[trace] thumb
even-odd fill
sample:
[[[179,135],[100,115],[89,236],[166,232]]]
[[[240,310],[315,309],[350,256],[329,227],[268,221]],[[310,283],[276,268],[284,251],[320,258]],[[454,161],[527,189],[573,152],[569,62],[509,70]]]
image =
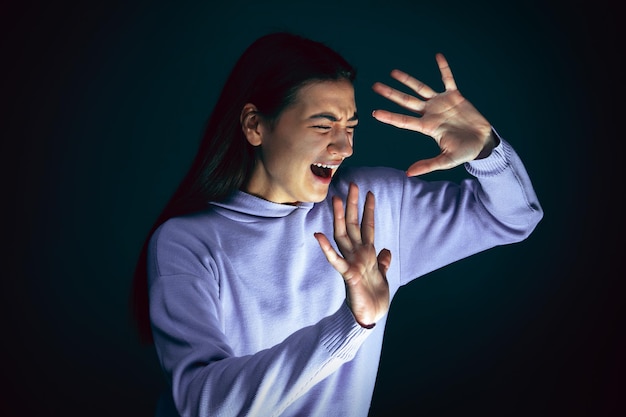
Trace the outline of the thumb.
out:
[[[435,157],[420,160],[414,163],[406,170],[407,176],[416,176],[426,174],[435,171],[440,170],[444,170],[453,168],[459,164],[447,153],[441,153]]]
[[[384,277],[385,275],[385,278],[390,265],[392,256],[390,251],[387,249],[382,249],[379,253],[377,257],[378,264],[379,270]]]

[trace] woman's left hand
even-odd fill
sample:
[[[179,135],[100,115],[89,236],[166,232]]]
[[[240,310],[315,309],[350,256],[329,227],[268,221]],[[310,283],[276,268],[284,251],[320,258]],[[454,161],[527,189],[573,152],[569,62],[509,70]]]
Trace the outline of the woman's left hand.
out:
[[[458,90],[448,62],[442,54],[437,54],[436,58],[445,88],[444,92],[438,93],[422,82],[397,69],[391,72],[392,77],[414,91],[419,97],[410,95],[378,82],[373,85],[373,90],[397,104],[419,115],[412,116],[381,110],[374,110],[373,117],[382,122],[404,129],[412,130],[432,137],[437,143],[441,151],[438,156],[417,161],[408,168],[407,175],[412,176],[424,174],[432,171],[452,168],[469,161],[487,156],[497,144],[489,122],[477,110]]]

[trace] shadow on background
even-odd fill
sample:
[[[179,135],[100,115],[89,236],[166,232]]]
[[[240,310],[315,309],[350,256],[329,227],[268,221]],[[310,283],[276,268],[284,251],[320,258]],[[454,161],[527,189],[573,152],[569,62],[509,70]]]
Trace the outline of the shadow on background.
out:
[[[456,416],[460,414],[491,416],[609,416],[624,408],[618,394],[624,393],[623,270],[616,257],[621,228],[618,198],[624,191],[618,174],[621,140],[613,129],[623,88],[613,59],[620,52],[616,12],[595,1],[594,7],[553,2],[394,2],[350,2],[321,0],[305,6],[286,1],[213,4],[198,2],[176,6],[165,2],[14,2],[2,8],[2,176],[2,218],[5,224],[2,349],[5,385],[0,410],[4,416],[150,416],[164,380],[152,347],[138,344],[127,306],[132,271],[146,232],[189,165],[210,110],[235,59],[258,35],[275,30],[291,30],[328,43],[358,66],[357,101],[361,115],[377,108],[395,108],[369,90],[374,81],[392,82],[388,74],[396,66],[441,90],[434,54],[439,51],[447,55],[461,91],[516,148],[527,165],[545,210],[545,218],[528,241],[490,250],[427,275],[403,289],[392,305],[371,416]],[[429,139],[388,127],[364,116],[350,164],[388,165],[403,169],[417,159],[433,155],[437,148]],[[463,170],[428,174],[428,179],[464,178]]]

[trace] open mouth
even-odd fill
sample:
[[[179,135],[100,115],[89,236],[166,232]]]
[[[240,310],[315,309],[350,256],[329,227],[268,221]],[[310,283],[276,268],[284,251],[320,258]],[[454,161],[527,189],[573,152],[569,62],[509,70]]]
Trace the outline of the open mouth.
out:
[[[319,164],[312,164],[311,166],[311,170],[313,173],[315,175],[322,178],[330,178],[332,175],[333,168],[325,165]]]

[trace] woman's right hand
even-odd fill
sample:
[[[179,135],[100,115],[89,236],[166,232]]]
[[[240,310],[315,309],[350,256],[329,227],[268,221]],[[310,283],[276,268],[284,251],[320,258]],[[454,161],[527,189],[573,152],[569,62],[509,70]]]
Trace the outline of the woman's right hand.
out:
[[[344,215],[343,201],[337,196],[333,196],[334,230],[334,239],[341,254],[337,253],[323,233],[314,234],[329,263],[342,275],[346,288],[346,301],[358,323],[363,327],[370,328],[388,312],[390,300],[389,287],[386,276],[391,260],[391,252],[384,248],[377,256],[374,244],[374,215],[375,199],[372,193],[368,192],[365,202],[362,221],[360,226],[358,220],[358,200],[359,190],[356,184],[350,183]]]

